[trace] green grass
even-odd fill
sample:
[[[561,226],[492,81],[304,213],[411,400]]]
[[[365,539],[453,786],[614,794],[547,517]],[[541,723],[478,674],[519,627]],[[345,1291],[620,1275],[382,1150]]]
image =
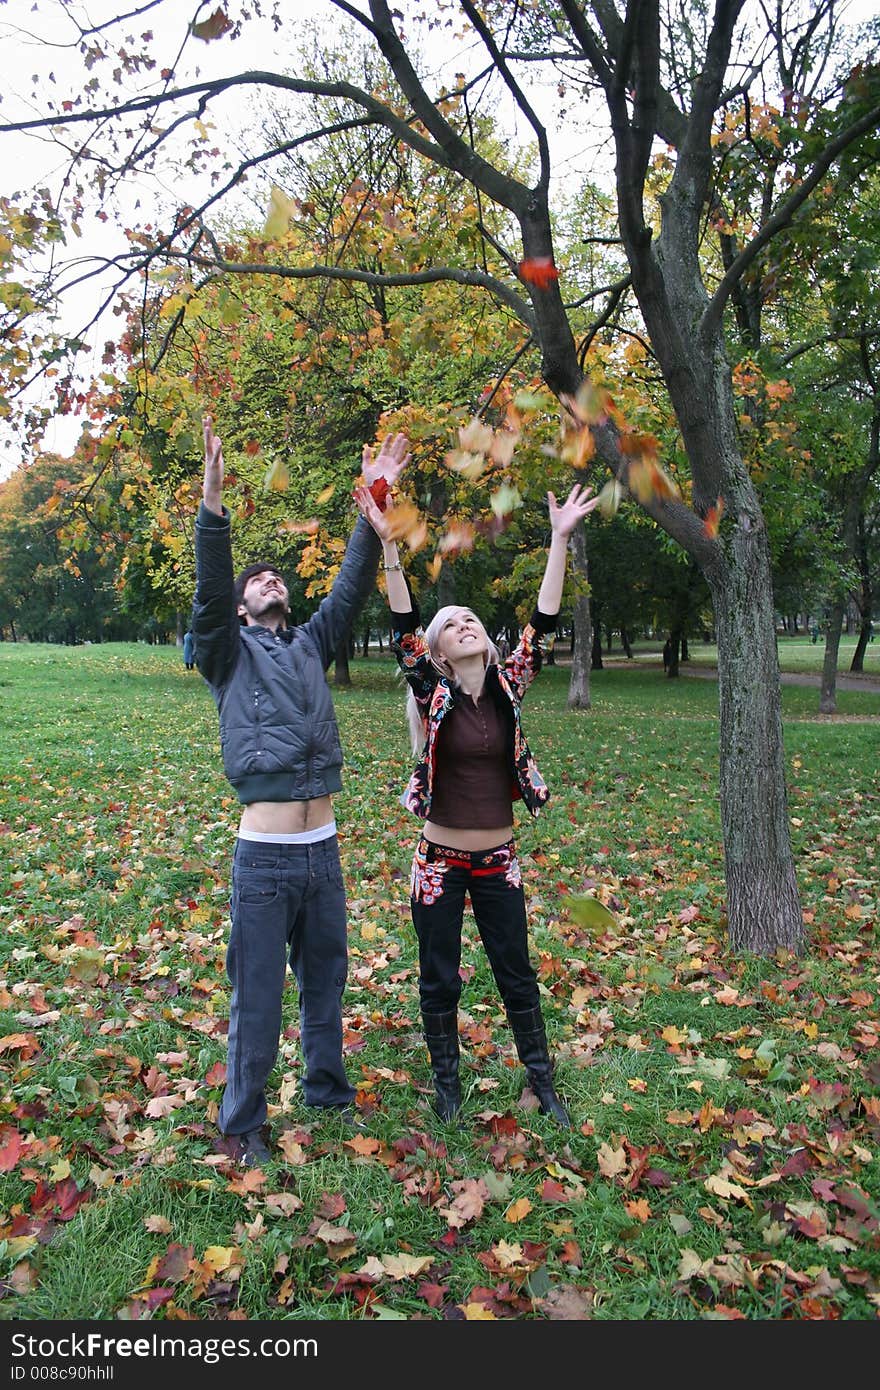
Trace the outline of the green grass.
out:
[[[823,637],[814,645],[808,636],[796,636],[779,635],[777,641],[780,671],[820,676],[823,669],[825,647]],[[690,664],[698,666],[717,666],[717,645],[694,638],[689,644],[688,659]],[[837,668],[839,676],[850,676],[850,667],[857,640],[857,636],[844,634],[840,641]],[[661,661],[663,641],[638,640],[632,645],[636,659]],[[867,646],[863,664],[865,676],[880,678],[880,637]],[[616,636],[613,650],[607,654],[613,658],[621,658],[624,653]]]
[[[417,824],[397,802],[409,768],[400,685],[388,660],[355,661],[353,687],[334,693],[348,762],[336,809],[349,894],[350,979],[345,998],[346,1058],[367,1127],[353,1136],[301,1106],[295,988],[287,989],[284,1038],[270,1093],[274,1160],[262,1179],[227,1162],[216,1136],[228,1002],[224,965],[230,857],[239,810],[220,770],[214,703],[199,676],[185,672],[177,650],[120,644],[77,649],[0,644],[3,859],[0,909],[0,1318],[56,1320],[143,1316],[303,1320],[591,1317],[595,1319],[875,1319],[880,1301],[880,1213],[877,972],[878,696],[841,692],[841,720],[816,720],[814,690],[783,688],[792,833],[810,947],[805,959],[737,957],[727,951],[717,797],[717,685],[705,680],[666,681],[658,670],[611,667],[592,676],[593,710],[566,714],[567,669],[547,668],[526,700],[526,731],[554,797],[538,822],[517,822],[534,952],[559,1083],[577,1125],[568,1133],[520,1102],[523,1076],[474,924],[466,919],[461,1017],[465,1103],[461,1126],[443,1126],[431,1112],[428,1064],[418,1026],[416,959],[406,893]],[[572,921],[566,896],[598,894],[617,918],[616,932],[595,938]]]

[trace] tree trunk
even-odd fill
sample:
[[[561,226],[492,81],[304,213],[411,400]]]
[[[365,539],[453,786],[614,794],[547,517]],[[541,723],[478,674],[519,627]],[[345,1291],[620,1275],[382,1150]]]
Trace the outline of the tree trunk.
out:
[[[456,581],[453,566],[445,562],[441,566],[437,580],[437,591],[438,609],[456,603]]]
[[[621,627],[620,631],[622,648],[626,657],[629,659],[633,659],[633,654],[628,632],[625,627]]]
[[[666,664],[666,674],[668,678],[678,678],[680,674],[679,664],[680,660],[680,642],[681,636],[680,629],[672,628],[668,643],[668,660]]]
[[[603,659],[601,635],[601,622],[598,620],[597,615],[591,608],[592,641],[591,656],[591,670],[603,670]]]
[[[592,644],[592,628],[588,587],[588,562],[585,536],[582,522],[576,528],[571,537],[571,546],[573,570],[577,580],[577,594],[574,605],[572,632],[572,650],[571,671],[567,703],[569,709],[591,709],[590,674],[590,664]]]
[[[836,684],[839,647],[845,611],[845,601],[839,597],[830,607],[827,622],[825,648],[819,702],[819,712],[825,714],[833,714],[837,712],[836,697]]]
[[[872,634],[872,623],[869,617],[867,621],[862,618],[858,639],[851,662],[850,671],[856,673],[864,672],[864,658],[867,647]]]
[[[335,653],[335,667],[333,684],[338,687],[349,687],[351,682],[349,659],[350,644],[348,633],[338,641]]]
[[[773,612],[770,560],[765,529],[742,511],[727,553],[727,566],[709,576],[714,602],[718,641],[720,724],[720,804],[728,899],[728,929],[731,948],[769,955],[779,947],[799,953],[803,950],[804,932],[790,839],[781,716],[780,685]]]

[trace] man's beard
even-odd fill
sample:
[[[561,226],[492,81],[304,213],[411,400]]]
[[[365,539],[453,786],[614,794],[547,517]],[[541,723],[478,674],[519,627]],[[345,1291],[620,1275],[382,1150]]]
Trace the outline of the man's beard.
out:
[[[279,615],[283,622],[287,618],[288,609],[286,603],[278,597],[273,599],[266,599],[258,608],[249,608],[248,612],[253,621],[260,623],[268,616]]]

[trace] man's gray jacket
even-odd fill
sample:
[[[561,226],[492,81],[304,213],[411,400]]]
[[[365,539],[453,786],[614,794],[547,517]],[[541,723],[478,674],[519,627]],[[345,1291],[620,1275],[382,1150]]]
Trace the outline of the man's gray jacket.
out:
[[[226,774],[242,803],[313,799],[340,790],[343,755],[326,672],[338,646],[374,585],[381,545],[369,524],[359,517],[331,591],[307,623],[275,632],[258,625],[240,626],[235,599],[229,512],[219,516],[201,504],[196,523],[196,588],[192,619],[197,667],[210,686],[219,711],[221,749]]]

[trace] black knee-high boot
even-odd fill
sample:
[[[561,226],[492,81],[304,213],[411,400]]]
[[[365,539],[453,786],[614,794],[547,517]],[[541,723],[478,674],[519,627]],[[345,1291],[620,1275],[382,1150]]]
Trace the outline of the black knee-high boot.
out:
[[[422,1010],[422,1018],[425,1038],[429,1053],[435,1089],[435,1110],[442,1120],[450,1121],[461,1107],[461,1091],[459,1077],[459,1044],[457,1010],[439,1014],[430,1014]]]
[[[553,1066],[549,1055],[545,1029],[540,1007],[527,1010],[507,1010],[519,1057],[526,1069],[529,1085],[537,1097],[541,1112],[552,1115],[561,1125],[571,1128],[572,1122],[553,1086]]]

